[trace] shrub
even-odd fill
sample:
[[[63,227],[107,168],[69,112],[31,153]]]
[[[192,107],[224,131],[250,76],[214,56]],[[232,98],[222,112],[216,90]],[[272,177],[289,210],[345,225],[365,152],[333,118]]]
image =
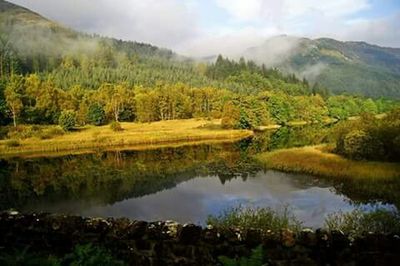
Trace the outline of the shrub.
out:
[[[361,159],[365,158],[365,152],[366,154],[365,147],[367,142],[368,144],[370,136],[364,131],[360,130],[355,130],[345,135],[343,142],[344,147],[344,152],[347,157],[354,159]]]
[[[20,142],[18,140],[14,139],[9,139],[11,140],[7,140],[5,143],[5,146],[8,147],[16,147],[20,146]]]
[[[120,131],[124,130],[123,129],[120,123],[115,121],[113,121],[110,125],[111,130],[116,131],[114,132]]]
[[[91,105],[90,104],[87,115],[87,119],[91,125],[92,124],[98,126],[104,124],[106,118],[105,116],[105,112],[103,108],[100,104],[96,103]]]
[[[70,110],[65,110],[67,111],[62,111],[60,116],[59,119],[59,124],[65,131],[69,131],[75,126],[76,122],[76,114],[75,112]]]
[[[209,216],[206,223],[215,227],[226,228],[235,227],[243,229],[256,228],[266,230],[273,230],[277,231],[285,228],[296,232],[301,230],[301,223],[291,212],[288,207],[284,207],[281,211],[277,211],[270,208],[253,208],[240,206],[223,211],[219,216]]]

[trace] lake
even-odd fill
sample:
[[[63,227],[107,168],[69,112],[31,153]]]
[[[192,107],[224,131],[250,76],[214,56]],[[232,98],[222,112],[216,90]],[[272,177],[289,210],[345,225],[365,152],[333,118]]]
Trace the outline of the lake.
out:
[[[280,148],[316,144],[329,140],[330,132],[327,127],[302,127],[298,128],[282,128],[278,130],[257,134],[254,138],[228,144],[222,144],[187,146],[140,151],[119,151],[88,154],[26,159],[20,158],[0,159],[0,206],[2,210],[13,208],[25,212],[40,211],[100,217],[124,217],[143,220],[175,220],[182,223],[191,222],[203,225],[208,215],[217,215],[228,208],[242,206],[281,208],[288,206],[305,225],[316,228],[322,226],[327,214],[341,210],[350,211],[355,208],[372,209],[377,207],[398,208],[400,201],[398,194],[400,187],[399,181],[370,181],[332,180],[303,175],[297,175],[262,169],[251,157],[256,153]]]

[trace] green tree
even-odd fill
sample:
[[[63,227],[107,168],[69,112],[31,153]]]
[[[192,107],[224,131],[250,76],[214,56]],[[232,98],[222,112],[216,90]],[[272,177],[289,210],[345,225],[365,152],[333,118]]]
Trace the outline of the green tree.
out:
[[[59,124],[64,130],[69,131],[75,127],[76,123],[76,112],[75,112],[71,110],[64,110],[66,111],[62,111],[59,118]]]
[[[93,103],[95,104],[90,105],[87,114],[87,121],[92,124],[98,126],[104,124],[105,122],[106,117],[105,116],[105,112],[102,106],[98,103]]]
[[[23,109],[23,102],[22,100],[24,91],[23,82],[23,77],[21,76],[13,75],[7,85],[4,92],[5,99],[12,116],[14,127],[16,127],[17,123],[17,119]]]
[[[236,128],[238,125],[240,117],[240,107],[239,109],[237,105],[235,105],[233,101],[230,101],[226,102],[223,108],[223,110],[221,124],[223,128]]]

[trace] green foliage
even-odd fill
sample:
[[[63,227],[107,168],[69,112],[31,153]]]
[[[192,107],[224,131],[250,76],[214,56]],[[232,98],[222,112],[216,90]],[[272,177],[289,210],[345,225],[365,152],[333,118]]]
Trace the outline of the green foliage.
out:
[[[104,123],[106,119],[104,110],[102,106],[98,103],[93,103],[95,104],[90,105],[87,115],[87,119],[89,123],[98,126],[104,124]]]
[[[269,208],[252,208],[240,206],[226,210],[218,216],[209,216],[206,223],[218,228],[228,228],[233,227],[245,229],[250,228],[255,228],[265,230],[279,230],[283,228],[289,229],[293,231],[299,231],[301,228],[301,224],[286,206],[279,211]]]
[[[227,129],[231,129],[236,128],[240,118],[240,109],[231,101],[230,101],[226,103],[225,104],[223,108],[221,124],[222,127]]]
[[[263,246],[261,245],[256,248],[252,250],[250,257],[242,257],[233,259],[225,256],[221,256],[218,258],[222,265],[227,266],[260,266],[264,265],[264,257]]]
[[[386,234],[400,233],[400,216],[399,212],[393,210],[377,209],[370,212],[366,212],[359,209],[357,209],[349,213],[339,212],[328,215],[325,221],[325,227],[330,230],[340,230],[344,232],[353,236],[359,236],[366,233],[370,232]]]
[[[0,265],[13,265],[17,266],[20,265],[35,266],[39,265],[48,266],[59,266],[63,265],[80,266],[120,266],[125,265],[123,261],[115,259],[109,251],[103,248],[89,244],[85,245],[76,245],[72,253],[67,254],[61,258],[51,255],[42,254],[29,251],[29,247],[21,251],[17,250],[9,252],[0,255]]]
[[[30,252],[28,248],[21,251],[17,250],[12,252],[1,255],[0,253],[0,265],[19,266],[19,265],[34,266],[39,266],[37,265],[46,266],[61,266],[61,260],[53,256],[45,256],[38,254]]]
[[[336,152],[347,157],[354,159],[384,160],[397,161],[399,160],[400,151],[398,143],[398,138],[400,130],[400,109],[395,109],[382,119],[378,119],[370,115],[364,115],[358,120],[344,123],[336,128]]]
[[[110,123],[110,129],[115,132],[122,131],[123,129],[120,123],[115,121],[114,121]]]
[[[353,159],[360,159],[364,158],[369,157],[370,153],[374,153],[374,150],[370,150],[371,146],[367,144],[372,143],[372,138],[365,131],[361,130],[355,130],[350,132],[344,137],[343,144],[344,153],[350,158]]]
[[[63,260],[63,262],[69,265],[74,266],[119,266],[125,264],[121,261],[117,260],[112,256],[110,252],[102,248],[94,246],[90,244],[85,245],[79,245],[75,247],[72,253],[66,256]]]
[[[76,123],[76,114],[74,111],[70,110],[66,110],[61,112],[58,122],[61,127],[66,131],[69,131],[75,127]]]
[[[281,93],[273,95],[268,99],[268,106],[272,117],[275,121],[276,123],[281,124],[283,125],[288,123],[289,121],[293,119],[294,115],[294,109],[290,102],[290,98],[286,95]]]
[[[343,119],[365,112],[374,113],[387,112],[398,103],[381,99],[377,101],[351,96],[330,96],[326,88],[316,82],[311,90],[307,79],[300,80],[293,74],[286,74],[275,68],[270,68],[242,59],[236,61],[220,56],[212,64],[199,64],[190,60],[176,60],[177,56],[171,51],[158,48],[150,45],[86,35],[66,29],[27,10],[16,7],[12,19],[13,23],[5,23],[10,14],[4,14],[4,20],[0,19],[0,50],[3,56],[0,90],[0,116],[2,124],[9,123],[11,117],[15,125],[19,122],[30,124],[57,124],[63,110],[72,110],[76,112],[78,125],[92,124],[97,125],[105,124],[111,121],[131,121],[146,122],[199,117],[222,118],[223,126],[228,128],[253,128],[273,122],[284,125],[293,120],[320,122],[327,116]],[[335,55],[333,62],[337,63],[336,59],[346,57],[329,46],[324,48],[325,54]],[[233,102],[232,115],[223,109],[227,102]],[[301,65],[306,58],[299,56],[295,61]],[[27,18],[33,28],[25,26]],[[22,75],[17,75],[17,67]]]

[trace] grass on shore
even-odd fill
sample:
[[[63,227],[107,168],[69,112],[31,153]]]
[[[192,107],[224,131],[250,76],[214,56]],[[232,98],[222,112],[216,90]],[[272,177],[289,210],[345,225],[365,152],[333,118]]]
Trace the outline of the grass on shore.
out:
[[[278,150],[257,155],[256,158],[264,167],[277,170],[288,172],[308,174],[325,177],[342,178],[355,178],[378,179],[385,179],[400,178],[400,164],[383,162],[361,161],[355,161],[347,159],[336,154],[331,153],[331,148],[327,146],[308,146],[304,147]]]
[[[234,141],[253,135],[252,131],[244,130],[228,130],[220,128],[220,120],[189,119],[187,120],[174,120],[149,123],[121,123],[123,130],[116,132],[111,129],[108,125],[97,127],[91,126],[78,129],[76,131],[57,136],[50,139],[42,139],[35,137],[19,140],[17,145],[9,145],[9,140],[0,140],[0,156],[35,155],[35,154],[46,155],[53,153],[58,153],[68,151],[73,152],[82,151],[86,152],[93,151],[100,149],[105,149],[129,147],[131,148],[147,146],[155,147],[159,145],[162,146],[169,144],[173,145],[187,143],[198,143],[203,141],[218,142]]]

